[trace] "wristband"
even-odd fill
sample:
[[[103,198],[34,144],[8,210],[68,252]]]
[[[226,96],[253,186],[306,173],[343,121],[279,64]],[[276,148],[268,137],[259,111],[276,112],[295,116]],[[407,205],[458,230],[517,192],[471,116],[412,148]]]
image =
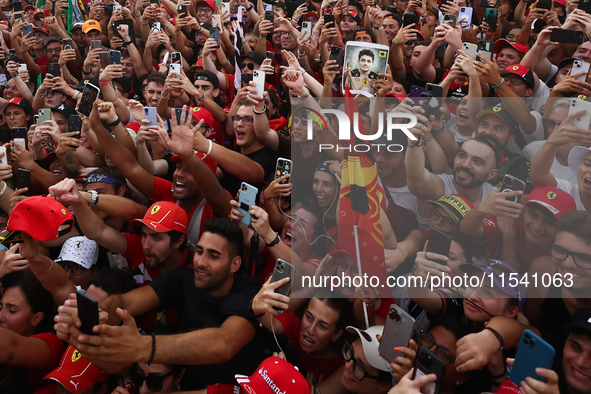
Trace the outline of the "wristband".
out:
[[[253,310],[252,307],[253,300],[251,299],[249,306],[249,312],[253,317],[257,319],[262,317],[266,314],[264,312],[260,314],[256,315],[255,315]]]
[[[124,42],[123,45],[128,46],[134,43],[131,39],[130,41]]]
[[[445,131],[446,127],[446,125],[444,121],[442,128],[440,130],[436,131],[432,131],[431,134],[435,136],[440,135]]]
[[[121,123],[121,119],[118,115],[117,118],[114,122],[108,123],[106,124],[110,127],[114,127]]]
[[[253,5],[252,5],[244,10],[248,11],[247,12],[251,11],[253,9]]]
[[[85,72],[87,71],[82,70],[82,72],[84,75],[88,75],[92,74],[92,70],[89,72]]]
[[[52,261],[49,257],[47,257],[50,262],[50,266],[45,270],[40,272],[36,272],[31,269],[31,273],[32,271],[35,275],[39,275],[47,273],[52,267],[53,263],[53,259]]]
[[[494,89],[499,87],[504,81],[504,79],[502,79],[501,82],[494,86],[492,86],[490,87]]]
[[[253,107],[253,111],[255,115],[262,115],[266,113],[267,108],[266,104],[264,104],[264,108],[260,112],[258,111]]]
[[[4,185],[1,191],[0,192],[0,198],[4,193],[5,195],[5,193],[7,189],[7,183],[3,181]]]
[[[493,333],[499,342],[500,344],[500,349],[498,350],[502,350],[504,346],[504,340],[500,333],[494,329],[490,327],[485,327],[484,330],[488,330]]]
[[[266,245],[268,248],[272,247],[276,245],[280,242],[280,238],[278,234],[277,234],[274,240],[267,244]]]
[[[208,140],[209,144],[208,150],[206,154],[206,156],[209,156],[211,153],[213,147],[213,143],[212,140]]]
[[[99,85],[105,86],[103,85],[108,85],[109,82],[107,81],[99,81]]]
[[[156,338],[154,332],[151,332],[152,340],[152,349],[149,361],[146,364],[146,366],[150,366],[154,360],[155,356],[156,346]]]
[[[501,374],[493,376],[491,374],[491,379],[496,380],[497,380],[504,377],[506,375],[506,371],[503,371]]]

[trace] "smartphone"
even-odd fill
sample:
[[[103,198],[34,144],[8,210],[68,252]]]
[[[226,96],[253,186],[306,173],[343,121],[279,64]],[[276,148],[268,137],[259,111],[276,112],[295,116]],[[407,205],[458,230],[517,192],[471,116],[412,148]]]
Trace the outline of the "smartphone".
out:
[[[466,30],[470,29],[472,20],[473,9],[470,7],[460,7],[460,10],[458,20],[458,25],[463,29],[461,30]]]
[[[288,159],[279,157],[277,161],[276,167],[275,178],[273,179],[277,179],[285,175],[290,174],[291,174],[292,168],[292,161]],[[288,178],[281,181],[280,184],[289,184],[290,182],[290,178]]]
[[[219,14],[213,14],[212,17],[212,25],[213,27],[217,27],[221,28],[222,27],[221,23],[221,19]]]
[[[490,29],[490,31],[495,32],[497,28],[498,9],[494,8],[487,8],[486,11],[485,18],[485,22],[489,25]]]
[[[424,99],[422,104],[422,108],[426,111],[424,115],[428,117],[432,115],[438,120],[441,116],[439,109],[441,105],[440,101],[443,97],[443,87],[437,84],[427,83],[425,90],[421,95]]]
[[[230,14],[230,2],[222,2],[221,6],[221,10],[222,14],[226,13]]]
[[[344,56],[345,52],[344,49],[336,45],[334,45],[331,49],[329,60],[336,60],[336,64],[340,67],[342,68],[343,66],[344,60]]]
[[[478,46],[477,45],[472,43],[471,43],[466,42],[462,43],[462,50],[465,52],[474,59],[475,57],[476,59],[476,55],[478,48]]]
[[[447,234],[439,230],[435,229],[431,229],[430,232],[428,245],[427,252],[439,254],[445,256],[449,256],[449,252],[451,243],[451,237]],[[429,259],[443,265],[447,265],[446,261],[437,260]]]
[[[577,8],[582,10],[589,14],[591,14],[591,0],[579,0],[577,7]]]
[[[553,0],[539,0],[537,6],[537,8],[545,9],[547,10],[551,10],[552,6]]]
[[[253,79],[257,93],[257,97],[264,97],[265,79],[266,73],[263,71],[258,70],[254,70],[253,73]]]
[[[409,98],[412,98],[415,105],[418,105],[423,93],[424,93],[426,89],[427,88],[414,85],[411,85],[410,92],[408,95]]]
[[[500,189],[501,192],[520,191],[525,191],[525,187],[526,185],[524,181],[509,174],[505,174],[503,178],[502,183]],[[518,202],[520,196],[516,196],[514,197],[509,197],[505,199],[513,202]]]
[[[54,77],[61,77],[61,67],[59,63],[49,63],[47,66],[47,73],[52,75]]]
[[[29,34],[33,32],[32,31],[33,28],[31,24],[25,24],[23,27],[23,37],[25,37]]]
[[[271,51],[267,51],[266,54],[266,59],[272,60],[273,62],[275,55],[275,53]]]
[[[12,129],[12,138],[14,139],[18,138],[27,139],[28,130],[24,127],[16,127]]]
[[[312,26],[311,22],[303,22],[302,25],[302,31],[304,34],[303,40],[306,40],[310,38],[312,33]]]
[[[73,114],[69,116],[69,118],[67,130],[68,133],[73,132],[78,132],[78,134],[71,136],[74,138],[80,139],[80,134],[82,127],[82,118],[77,114]]]
[[[105,68],[109,65],[110,57],[109,52],[107,51],[103,51],[99,52],[99,57],[100,67],[104,69]]]
[[[446,24],[451,26],[455,28],[457,20],[457,16],[454,14],[445,14],[444,17],[443,24]]]
[[[271,283],[276,282],[284,278],[289,277],[291,280],[278,288],[274,292],[290,297],[292,284],[295,278],[295,267],[291,264],[284,260],[279,258],[276,262],[272,275],[271,279]],[[280,314],[284,312],[282,308],[272,307]]]
[[[581,30],[556,29],[553,29],[550,36],[550,41],[553,42],[566,43],[579,44],[583,43],[585,39],[584,36],[584,32]]]
[[[579,73],[585,72],[585,74],[578,77],[575,79],[584,82],[586,82],[587,76],[588,73],[591,65],[591,63],[589,63],[579,59],[575,59],[573,62],[572,70],[571,71],[571,75],[581,74]]]
[[[8,165],[7,158],[7,156],[6,147],[0,147],[0,154],[3,154],[1,158],[0,156],[0,164],[3,165]]]
[[[420,392],[423,394],[436,394],[440,393],[442,388],[445,369],[446,365],[441,359],[425,346],[421,346],[418,350],[415,360],[412,380],[426,375],[433,374],[437,375],[437,380],[429,383],[420,388]]]
[[[14,13],[21,12],[23,11],[22,4],[22,2],[20,1],[15,1],[12,3],[13,7],[13,11]]]
[[[120,65],[121,63],[121,52],[116,50],[111,50],[109,53],[109,64]]]
[[[492,61],[494,50],[494,43],[491,41],[481,40],[483,41],[479,41],[477,49],[477,53],[478,53]],[[483,60],[479,58],[478,59],[476,59],[483,63]]]
[[[182,14],[187,14],[185,15],[186,17],[188,12],[187,8],[187,5],[178,5],[177,10],[179,18]]]
[[[189,109],[186,110],[184,119],[182,119],[183,112],[182,108],[175,108],[175,114],[177,121],[178,125],[179,124],[186,122],[186,121],[189,116]]]
[[[151,32],[157,32],[161,31],[161,26],[160,22],[153,22],[151,26]]]
[[[90,83],[86,83],[80,100],[77,105],[76,110],[81,114],[87,117],[89,117],[92,110],[94,102],[97,100],[100,94],[100,89],[94,85]]]
[[[273,23],[274,23],[274,11],[272,10],[265,10],[264,13],[264,19]]]
[[[63,48],[66,49],[73,49],[73,40],[71,38],[67,38],[62,40]]]
[[[181,65],[179,64],[170,64],[169,69],[169,75],[173,73],[181,74]]]
[[[555,349],[549,344],[530,330],[527,329],[523,331],[518,347],[513,366],[511,372],[510,379],[515,385],[519,386],[521,382],[526,380],[526,377],[530,377],[546,383],[546,379],[541,377],[534,372],[537,367],[551,369],[555,355]]]
[[[27,71],[27,65],[25,64],[19,64],[18,71],[18,72]],[[58,76],[60,76],[59,74]]]
[[[403,18],[403,27],[405,27],[410,25],[414,25],[419,22],[419,17],[417,14],[413,13],[404,13]]]
[[[150,121],[150,123],[146,126],[158,126],[159,124],[157,116],[157,108],[155,107],[144,107],[144,118]]]
[[[249,73],[244,73],[242,74],[241,75],[241,79],[242,87],[247,86],[249,85],[250,81],[254,80],[253,79],[253,74]]]
[[[15,15],[15,20],[19,19],[21,23],[24,23],[24,17],[22,12],[17,12],[13,15]]]
[[[22,138],[16,138],[12,140],[14,143],[20,146],[24,149],[26,149],[26,139]]]
[[[113,14],[117,14],[121,13],[122,9],[122,6],[118,4],[114,4],[113,6],[113,10],[112,12]]]
[[[258,190],[253,186],[247,183],[242,182],[238,202],[240,203],[240,207],[238,209],[244,216],[242,217],[241,222],[247,225],[251,225],[251,217],[249,211],[250,206],[255,205],[256,197]]]
[[[571,104],[569,110],[569,115],[581,111],[586,110],[586,112],[579,117],[574,119],[572,123],[573,126],[585,129],[588,129],[591,123],[591,102],[586,101],[576,98],[571,98]]]
[[[76,294],[77,298],[77,303],[78,315],[82,324],[81,323],[80,331],[85,334],[92,335],[98,335],[92,332],[93,327],[99,324],[99,313],[98,302],[92,298],[87,295],[83,290],[78,290]]]
[[[220,46],[220,28],[218,27],[211,27],[209,31],[210,31],[210,38],[214,39],[215,40],[217,44],[217,48],[221,47]]]
[[[38,110],[38,124],[41,125],[46,121],[51,120],[51,109],[49,108],[43,108]]]
[[[408,347],[409,341],[412,337],[414,332],[416,323],[415,319],[397,305],[391,303],[382,335],[382,340],[379,346],[379,354],[390,363],[393,363],[396,357],[405,355],[394,350],[395,347]]]
[[[92,40],[91,43],[91,50],[94,49],[100,49],[102,48],[102,44],[100,40]]]
[[[334,26],[335,19],[333,14],[327,14],[322,18],[324,18],[325,26],[327,26],[330,24],[334,25],[331,27],[335,27]]]
[[[31,173],[28,169],[18,168],[17,173],[17,180],[16,185],[17,189],[28,188],[30,191],[31,185]]]
[[[159,0],[150,0],[150,5],[155,8],[161,7],[160,6]]]

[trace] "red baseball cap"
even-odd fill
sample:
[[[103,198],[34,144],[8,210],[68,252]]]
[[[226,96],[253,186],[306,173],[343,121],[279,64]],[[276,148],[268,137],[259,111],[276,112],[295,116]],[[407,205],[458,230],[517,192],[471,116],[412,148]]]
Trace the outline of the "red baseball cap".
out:
[[[558,3],[560,5],[564,8],[566,8],[566,0],[554,0],[554,3]]]
[[[262,362],[254,373],[250,377],[243,375],[235,375],[236,380],[245,391],[250,394],[275,394],[279,393],[292,394],[310,394],[310,389],[306,380],[297,368],[288,362],[278,357],[269,357]]]
[[[527,54],[528,50],[529,50],[527,46],[521,43],[517,42],[511,42],[503,38],[501,38],[495,42],[494,53],[498,53],[506,46],[511,46],[511,47],[519,52],[523,53],[524,55]]]
[[[535,78],[531,70],[527,67],[520,64],[513,64],[515,65],[510,65],[500,72],[500,76],[504,76],[508,74],[516,74],[532,88],[535,86]]]
[[[45,376],[45,379],[52,379],[59,383],[68,391],[74,393],[81,393],[89,389],[98,382],[106,382],[111,375],[81,356],[80,352],[69,345],[61,360],[60,366]]]
[[[196,3],[196,7],[197,6],[202,3],[206,3],[211,9],[215,11],[216,10],[216,6],[214,1],[212,0],[201,0]]]
[[[160,201],[153,204],[146,213],[143,219],[135,219],[130,222],[131,225],[136,226],[142,224],[157,232],[162,232],[177,231],[186,235],[189,221],[187,213],[179,206],[172,202],[166,201]]]
[[[562,190],[552,187],[546,186],[544,187],[537,187],[532,190],[524,204],[535,204],[544,208],[558,219],[566,213],[577,209],[575,200],[571,195]]]
[[[212,128],[216,127],[215,126],[214,120],[213,116],[210,111],[204,108],[200,107],[193,107],[192,110],[192,114],[195,119],[199,121],[203,119],[205,124]]]
[[[502,383],[498,388],[495,394],[520,394],[521,392],[520,388],[514,384],[511,380],[508,379]]]
[[[215,162],[212,158],[208,156],[204,153],[198,152],[196,152],[196,154],[211,170],[215,173],[217,169],[217,162]],[[174,155],[171,157],[171,161],[176,162],[180,161],[180,159],[178,155]]]
[[[72,229],[74,222],[74,218],[70,212],[60,203],[51,197],[34,196],[25,199],[18,203],[13,210],[8,222],[8,229],[11,231],[23,231],[33,238],[40,241],[51,241],[68,232]]]

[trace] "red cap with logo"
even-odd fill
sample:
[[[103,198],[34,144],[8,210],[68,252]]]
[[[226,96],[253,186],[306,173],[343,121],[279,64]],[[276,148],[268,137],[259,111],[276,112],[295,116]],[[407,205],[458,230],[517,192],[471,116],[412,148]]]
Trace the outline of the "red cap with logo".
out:
[[[535,204],[544,208],[558,219],[566,213],[577,209],[575,200],[572,196],[564,191],[557,188],[547,186],[545,187],[538,187],[533,189],[529,195],[528,198],[524,204]]]
[[[215,126],[214,120],[213,116],[210,111],[204,108],[200,107],[193,107],[192,110],[192,114],[194,118],[198,121],[202,120],[203,119],[205,124],[212,128],[216,127]]]
[[[89,389],[98,382],[106,382],[111,375],[81,356],[80,352],[71,346],[69,346],[61,359],[60,366],[45,376],[45,379],[51,379],[56,381],[62,385],[65,389],[72,393],[82,393]]]
[[[242,375],[235,375],[236,380],[245,391],[250,394],[275,394],[279,393],[286,394],[310,394],[310,389],[306,380],[296,367],[281,358],[275,357],[269,357],[262,362],[254,373],[249,377]]]
[[[529,50],[527,46],[521,43],[517,42],[511,42],[503,38],[500,39],[499,39],[495,42],[494,51],[495,53],[499,53],[506,45],[510,46],[514,49],[524,54],[527,54],[528,50]]]
[[[33,238],[40,241],[51,241],[68,232],[72,229],[74,221],[72,214],[60,203],[51,197],[33,196],[20,201],[13,210],[8,222],[8,230],[13,231],[23,231]]]
[[[160,201],[153,204],[146,213],[143,219],[135,219],[130,222],[131,225],[138,226],[142,224],[157,232],[162,232],[177,231],[186,235],[189,221],[188,215],[180,206],[168,201]]]
[[[520,64],[513,64],[515,65],[510,65],[500,72],[500,76],[504,76],[508,74],[516,74],[532,88],[535,86],[535,78],[531,70],[527,67]]]

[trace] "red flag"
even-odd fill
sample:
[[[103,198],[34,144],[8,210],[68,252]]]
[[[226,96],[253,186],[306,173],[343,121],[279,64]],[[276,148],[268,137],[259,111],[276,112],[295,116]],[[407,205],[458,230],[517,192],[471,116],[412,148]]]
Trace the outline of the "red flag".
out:
[[[380,207],[383,196],[383,189],[379,186],[376,168],[374,162],[366,153],[357,152],[353,149],[355,145],[362,142],[357,140],[354,133],[351,133],[351,140],[343,141],[345,154],[342,169],[342,179],[339,203],[339,245],[353,256],[357,256],[354,232],[354,225],[358,225],[359,252],[361,263],[362,274],[379,277],[380,285],[377,290],[385,297],[391,297],[386,285],[387,274],[385,260],[380,212]],[[345,91],[345,107],[348,118],[352,121],[354,118],[353,114],[359,111],[358,107],[347,85]],[[360,119],[358,129],[361,134],[367,134],[363,124]]]

